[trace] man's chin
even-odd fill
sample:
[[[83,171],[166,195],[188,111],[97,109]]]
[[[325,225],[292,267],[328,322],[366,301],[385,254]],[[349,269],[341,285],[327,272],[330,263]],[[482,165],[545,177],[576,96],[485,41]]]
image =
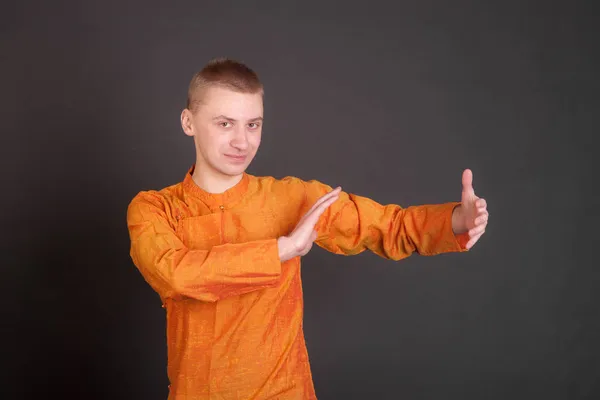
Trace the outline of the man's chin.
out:
[[[243,164],[240,165],[226,165],[221,168],[221,172],[225,175],[233,177],[238,176],[244,173],[249,165]]]

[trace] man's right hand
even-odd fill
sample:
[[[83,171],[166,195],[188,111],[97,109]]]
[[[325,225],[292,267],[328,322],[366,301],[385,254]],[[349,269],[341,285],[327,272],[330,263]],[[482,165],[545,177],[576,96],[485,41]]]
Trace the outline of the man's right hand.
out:
[[[317,237],[317,233],[314,228],[323,212],[332,204],[337,200],[341,191],[341,187],[337,187],[317,200],[310,210],[305,214],[294,229],[289,235],[280,237],[278,240],[279,255],[282,263],[297,256],[303,256],[307,254],[312,247],[314,241]]]

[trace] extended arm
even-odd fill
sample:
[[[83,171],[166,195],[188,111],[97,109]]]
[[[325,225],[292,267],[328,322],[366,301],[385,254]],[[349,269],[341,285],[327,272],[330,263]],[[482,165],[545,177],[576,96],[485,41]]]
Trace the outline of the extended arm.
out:
[[[403,208],[398,205],[382,205],[368,198],[342,192],[337,201],[326,210],[316,227],[318,233],[316,244],[332,253],[348,255],[357,254],[367,249],[385,258],[397,260],[407,257],[415,252],[422,255],[433,255],[448,252],[467,251],[465,245],[468,240],[468,233],[454,234],[452,227],[452,211],[461,203],[455,202],[439,204],[414,206]],[[305,182],[306,204],[308,205],[332,189],[328,186],[317,181]]]

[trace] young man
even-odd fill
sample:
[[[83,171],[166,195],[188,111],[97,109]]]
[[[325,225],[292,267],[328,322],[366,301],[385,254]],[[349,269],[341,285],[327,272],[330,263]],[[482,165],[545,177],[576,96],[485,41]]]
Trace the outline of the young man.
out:
[[[189,86],[187,106],[180,116],[184,133],[194,138],[197,158],[181,182],[158,191],[142,191],[135,196],[128,207],[127,219],[131,242],[131,257],[146,281],[159,295],[166,310],[168,355],[169,399],[316,399],[302,327],[303,303],[299,259],[309,251],[314,243],[335,254],[352,255],[368,250],[386,259],[399,260],[415,252],[422,255],[468,251],[484,233],[488,218],[486,202],[474,195],[471,171],[464,170],[461,202],[403,208],[397,205],[382,205],[367,198],[347,193],[319,182],[289,177],[282,179],[252,176],[245,172],[260,146],[263,117],[263,88],[256,74],[247,66],[231,60],[219,59],[210,62],[194,76]]]

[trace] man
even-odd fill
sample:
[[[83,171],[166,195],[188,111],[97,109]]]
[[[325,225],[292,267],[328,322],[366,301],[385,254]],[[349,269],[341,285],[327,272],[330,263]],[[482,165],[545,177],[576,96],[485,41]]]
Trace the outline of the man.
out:
[[[335,254],[352,255],[368,250],[390,260],[400,260],[415,252],[422,255],[468,251],[484,233],[488,218],[486,202],[474,195],[471,170],[464,170],[461,202],[403,208],[397,205],[381,205],[372,200],[335,189],[317,181],[306,181],[293,177],[280,178],[252,176],[245,172],[260,146],[263,117],[263,88],[256,74],[243,64],[225,58],[210,62],[192,78],[188,92],[188,103],[181,115],[182,130],[194,139],[197,158],[181,182],[157,191],[142,191],[135,196],[128,207],[127,219],[131,242],[131,257],[146,281],[159,295],[166,310],[170,399],[316,399],[302,327],[303,303],[299,258],[308,253],[314,243]]]

